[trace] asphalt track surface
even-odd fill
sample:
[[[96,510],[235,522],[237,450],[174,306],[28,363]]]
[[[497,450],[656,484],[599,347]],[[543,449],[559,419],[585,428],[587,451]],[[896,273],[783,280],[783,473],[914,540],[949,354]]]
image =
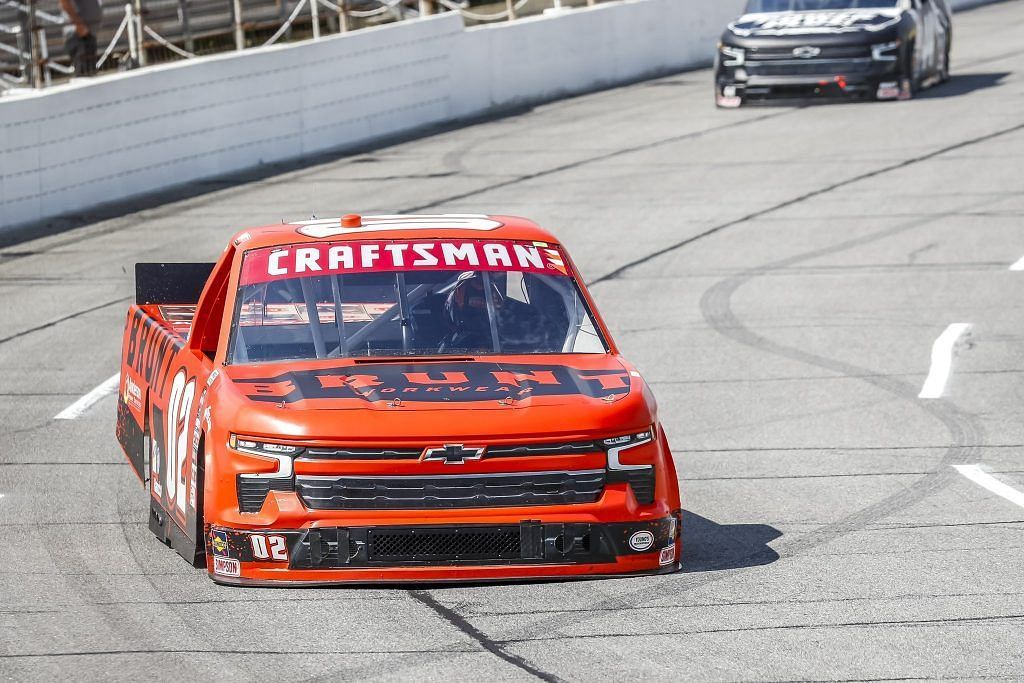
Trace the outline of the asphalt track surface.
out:
[[[543,106],[526,113],[260,179],[207,184],[200,195],[0,250],[0,679],[335,680],[339,679],[598,680],[664,677],[705,680],[1024,678],[1024,508],[964,477],[953,465],[982,464],[1000,482],[1023,492],[1024,273],[1009,270],[1024,254],[1024,2],[1013,1],[957,15],[953,81],[912,102],[714,110],[706,70]],[[656,578],[448,588],[267,590],[219,587],[158,543],[146,528],[146,498],[113,439],[115,399],[109,395],[74,421],[51,418],[117,371],[122,317],[133,291],[132,264],[140,260],[212,260],[235,229],[278,220],[353,211],[507,212],[532,217],[561,235],[585,274],[618,342],[653,384],[677,459],[686,509],[684,572]],[[935,340],[953,323],[971,324],[957,345],[942,399],[919,399]]]

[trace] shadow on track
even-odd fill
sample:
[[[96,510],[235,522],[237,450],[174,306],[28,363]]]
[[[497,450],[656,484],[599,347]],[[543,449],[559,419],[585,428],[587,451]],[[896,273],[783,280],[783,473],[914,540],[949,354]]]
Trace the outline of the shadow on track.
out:
[[[949,81],[937,87],[919,93],[916,97],[920,99],[937,99],[963,96],[979,90],[999,86],[1004,79],[1009,76],[1010,72],[992,72],[990,73],[983,73],[952,75]]]

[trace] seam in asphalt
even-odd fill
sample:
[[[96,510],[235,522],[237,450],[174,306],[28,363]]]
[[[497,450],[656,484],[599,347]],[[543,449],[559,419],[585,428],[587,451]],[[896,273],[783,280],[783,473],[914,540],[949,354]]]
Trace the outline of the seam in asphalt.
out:
[[[532,638],[509,639],[500,641],[505,644],[545,641],[609,638],[630,638],[698,635],[771,631],[853,628],[875,628],[880,626],[901,627],[913,627],[984,622],[1017,621],[1024,619],[1024,614],[1008,614],[940,619],[841,622],[837,623],[778,625],[732,628],[673,631],[642,633],[609,633],[562,635]]]
[[[79,317],[83,315],[121,303],[129,301],[132,297],[122,297],[111,301],[81,310],[76,312],[3,338],[0,338],[0,345],[36,332],[53,327],[62,323]]]

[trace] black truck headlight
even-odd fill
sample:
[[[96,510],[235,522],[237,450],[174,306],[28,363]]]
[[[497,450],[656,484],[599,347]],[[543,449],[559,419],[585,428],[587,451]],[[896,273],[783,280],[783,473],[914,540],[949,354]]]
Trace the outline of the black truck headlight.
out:
[[[898,60],[898,53],[900,45],[900,40],[891,42],[872,45],[872,59],[876,61],[887,61],[889,62]]]
[[[745,64],[745,49],[722,44],[719,48],[722,60],[722,65],[731,67],[742,66]]]

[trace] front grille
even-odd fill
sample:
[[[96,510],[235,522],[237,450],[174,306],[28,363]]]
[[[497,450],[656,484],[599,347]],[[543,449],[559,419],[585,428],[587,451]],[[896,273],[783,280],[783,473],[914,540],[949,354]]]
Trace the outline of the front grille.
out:
[[[402,447],[368,448],[352,448],[348,447],[328,448],[308,447],[302,455],[302,459],[329,460],[418,460],[426,448],[434,448],[443,444],[433,444],[415,448]],[[532,444],[493,445],[487,448],[487,458],[553,455],[566,455],[590,453],[599,450],[593,441]]]
[[[871,47],[866,45],[856,45],[852,46],[826,46],[820,47],[821,52],[815,57],[806,59],[807,62],[816,59],[844,59],[867,58],[871,57]],[[747,62],[769,60],[786,60],[797,59],[793,52],[793,48],[750,48],[745,51]]]
[[[237,479],[236,491],[241,512],[256,513],[260,512],[267,497],[271,490],[280,491],[291,491],[295,489],[291,479],[281,479],[246,477],[239,475]]]
[[[371,562],[413,561],[426,562],[439,561],[516,559],[520,557],[520,527],[477,528],[399,529],[391,530],[373,529],[369,531],[367,539],[367,558]]]
[[[606,479],[605,470],[429,476],[425,477],[397,477],[297,476],[296,489],[307,507],[318,510],[367,509],[439,509],[580,504],[597,502],[603,492]]]
[[[747,72],[753,76],[806,76],[840,74],[844,75],[866,73],[872,69],[872,60],[831,60],[812,59],[808,60],[794,60],[783,62],[759,63],[747,63]]]

